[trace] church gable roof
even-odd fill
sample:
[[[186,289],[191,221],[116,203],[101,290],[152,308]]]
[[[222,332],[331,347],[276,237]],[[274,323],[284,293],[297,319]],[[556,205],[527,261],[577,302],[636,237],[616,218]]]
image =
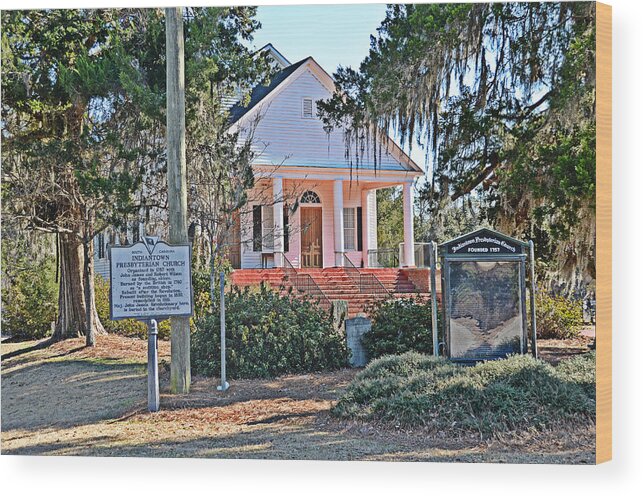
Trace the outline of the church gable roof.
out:
[[[249,103],[245,106],[237,104],[230,109],[230,117],[233,130],[242,129],[254,115],[263,112],[256,135],[269,145],[257,164],[273,165],[283,162],[285,156],[290,157],[283,165],[327,167],[338,168],[377,169],[412,173],[419,176],[423,171],[389,136],[382,133],[382,150],[369,151],[360,159],[347,155],[341,130],[336,130],[330,135],[323,131],[320,119],[301,119],[301,110],[296,110],[301,104],[298,99],[318,100],[328,98],[335,90],[334,80],[312,57],[308,57],[287,67],[275,74],[268,85],[255,87],[251,93]]]
[[[230,119],[232,123],[235,123],[252,110],[274,90],[308,60],[307,58],[289,66],[275,74],[268,85],[258,85],[252,90],[249,103],[245,106],[238,103],[230,109]]]

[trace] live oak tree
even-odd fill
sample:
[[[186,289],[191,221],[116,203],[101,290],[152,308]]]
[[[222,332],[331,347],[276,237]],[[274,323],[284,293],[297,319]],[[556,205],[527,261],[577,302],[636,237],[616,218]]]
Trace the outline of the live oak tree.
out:
[[[93,333],[102,332],[93,300],[92,238],[109,225],[118,228],[129,219],[138,217],[143,207],[156,207],[161,214],[167,206],[165,139],[165,17],[161,9],[126,9],[118,10],[62,10],[2,12],[3,212],[6,220],[23,229],[57,234],[60,265],[60,287],[59,308],[54,340],[86,334],[91,345]],[[221,102],[232,95],[246,96],[250,88],[265,78],[267,67],[262,57],[253,55],[244,43],[260,25],[254,18],[255,7],[184,9],[188,171],[197,179],[199,169],[247,162],[248,146],[231,147],[234,137],[227,134],[227,116]],[[205,187],[189,190],[192,218],[199,218]],[[243,185],[250,181],[245,165],[219,174]],[[219,159],[213,161],[199,154],[206,149]],[[229,216],[230,205],[226,205],[216,216]],[[227,151],[236,155],[237,160],[226,155]],[[243,204],[243,195],[234,202]]]
[[[335,75],[338,89],[333,98],[319,106],[328,125],[343,126],[351,156],[358,156],[364,140],[373,140],[380,131],[393,129],[408,146],[425,146],[429,151],[429,174],[419,197],[435,224],[432,232],[440,231],[441,214],[448,204],[472,196],[492,225],[513,235],[525,235],[535,238],[539,257],[549,264],[545,272],[552,284],[562,284],[570,291],[594,277],[595,173],[595,8],[593,3],[510,3],[486,4],[391,5],[376,37],[372,38],[370,52],[357,70],[340,67]]]
[[[92,240],[95,234],[111,224],[116,224],[132,207],[132,194],[138,187],[145,146],[138,131],[141,125],[140,112],[141,79],[134,58],[127,52],[134,21],[133,12],[108,10],[48,10],[44,11],[3,11],[2,18],[3,145],[2,149],[3,207],[5,219],[25,229],[58,235],[60,282],[58,314],[53,340],[86,335],[88,345],[94,344],[94,334],[104,332],[95,308],[93,289]]]

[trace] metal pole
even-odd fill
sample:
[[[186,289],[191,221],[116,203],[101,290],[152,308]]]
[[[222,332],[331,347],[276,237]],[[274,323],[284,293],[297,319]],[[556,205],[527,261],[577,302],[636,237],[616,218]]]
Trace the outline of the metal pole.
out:
[[[531,313],[532,348],[532,353],[535,358],[538,358],[537,345],[537,337],[536,314],[536,309],[535,296],[536,292],[535,269],[534,244],[532,240],[529,241],[530,259],[530,269],[531,289],[530,293]]]
[[[437,316],[438,309],[437,300],[436,273],[437,243],[432,240],[431,245],[429,261],[430,263],[430,280],[431,304],[432,316],[431,314],[432,324],[433,350],[433,356],[438,356],[439,354],[438,329]]]
[[[151,412],[157,412],[160,408],[159,380],[158,371],[158,331],[157,322],[154,318],[148,321],[148,410]]]
[[[221,344],[220,348],[221,352],[220,360],[221,364],[221,383],[216,389],[220,391],[225,391],[230,387],[226,379],[226,361],[225,318],[225,275],[223,271],[220,274],[220,336]]]

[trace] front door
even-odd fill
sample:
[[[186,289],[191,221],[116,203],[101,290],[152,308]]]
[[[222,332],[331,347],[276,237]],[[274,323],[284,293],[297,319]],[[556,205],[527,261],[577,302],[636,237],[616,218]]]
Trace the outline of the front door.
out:
[[[302,268],[323,267],[322,252],[322,209],[318,207],[301,208],[301,221],[302,235],[301,252]]]

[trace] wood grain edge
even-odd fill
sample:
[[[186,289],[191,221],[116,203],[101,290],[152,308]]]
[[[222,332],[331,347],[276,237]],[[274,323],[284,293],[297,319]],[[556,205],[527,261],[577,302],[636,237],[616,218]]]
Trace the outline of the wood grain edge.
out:
[[[596,289],[596,464],[611,460],[612,456],[612,228],[611,220],[612,216],[612,79],[612,8],[607,4],[596,3],[596,151],[597,155],[596,172],[596,268],[597,275]]]

